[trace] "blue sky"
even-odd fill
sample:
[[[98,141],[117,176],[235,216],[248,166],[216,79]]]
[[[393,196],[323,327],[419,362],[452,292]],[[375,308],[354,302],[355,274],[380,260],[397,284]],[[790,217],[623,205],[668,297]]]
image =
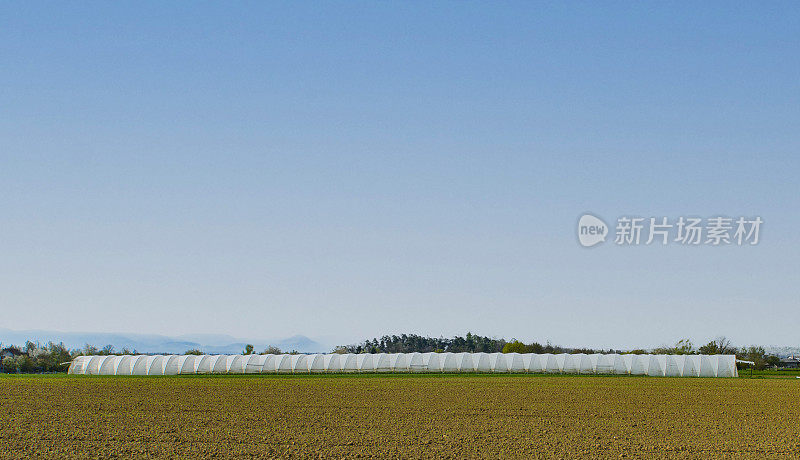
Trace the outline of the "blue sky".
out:
[[[257,338],[302,334],[332,343],[347,343],[381,334],[409,332],[446,336],[468,332],[571,345],[613,347],[655,346],[688,336],[698,343],[725,334],[738,343],[797,345],[798,258],[800,145],[800,12],[793,3],[610,4],[513,2],[499,4],[447,2],[313,3],[12,3],[0,12],[0,303],[4,328],[177,334],[214,333]],[[762,216],[761,244],[753,247],[579,247],[575,234],[577,218],[589,211],[612,223],[618,216]]]

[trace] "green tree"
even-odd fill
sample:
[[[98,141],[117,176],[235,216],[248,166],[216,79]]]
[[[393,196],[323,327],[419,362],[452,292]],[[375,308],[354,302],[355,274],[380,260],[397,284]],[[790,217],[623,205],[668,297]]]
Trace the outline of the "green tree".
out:
[[[27,355],[23,355],[17,356],[16,361],[18,372],[25,373],[33,373],[37,372],[36,364],[34,360]]]
[[[705,345],[701,346],[697,351],[701,354],[707,355],[718,354],[718,350],[715,342],[711,341]]]
[[[87,343],[84,347],[82,351],[83,356],[84,355],[97,355],[99,350],[98,349],[98,348],[94,346]]]
[[[2,359],[0,363],[0,367],[2,368],[2,372],[11,373],[18,372],[18,369],[16,361],[14,357],[9,356]]]
[[[780,362],[780,358],[778,356],[772,355],[768,355],[765,360],[768,367],[773,367],[778,366]]]
[[[531,353],[535,353],[540,354],[545,353],[545,346],[537,342],[533,342],[533,343],[529,345]]]
[[[531,353],[531,347],[515,339],[513,339],[504,345],[502,349],[502,353]]]
[[[660,354],[681,355],[690,354],[694,353],[694,346],[690,339],[682,339],[677,341],[674,346],[670,347],[665,346],[656,348],[651,351],[655,354]]]
[[[475,340],[471,332],[466,333],[465,341],[465,345],[467,349],[467,351],[472,352],[476,351],[475,350]]]
[[[103,347],[98,354],[103,355],[113,355],[114,353],[114,346],[109,344]]]
[[[724,336],[720,336],[713,340],[707,344],[702,346],[698,350],[700,354],[706,354],[710,355],[715,354],[735,354],[736,348],[732,346],[730,340]]]
[[[43,371],[48,372],[61,372],[67,370],[69,363],[72,359],[71,353],[63,343],[56,344],[50,341],[44,351],[38,358]]]
[[[251,344],[247,344],[243,353],[245,355],[249,355],[254,353],[254,346]]]
[[[677,342],[673,348],[674,354],[692,354],[694,351],[694,346],[690,339],[682,339]]]
[[[771,355],[767,355],[764,348],[759,346],[750,346],[748,347],[744,347],[737,352],[737,358],[748,361],[751,361],[755,363],[754,368],[761,371],[770,365],[770,361],[774,362],[778,362],[779,358]]]

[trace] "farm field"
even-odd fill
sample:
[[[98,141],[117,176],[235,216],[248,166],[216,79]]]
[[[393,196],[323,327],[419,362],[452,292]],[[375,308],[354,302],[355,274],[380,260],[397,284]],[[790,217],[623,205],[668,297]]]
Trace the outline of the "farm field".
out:
[[[73,376],[0,376],[0,457],[28,458],[32,456],[109,458],[143,456],[192,457],[431,457],[635,457],[796,457],[800,455],[800,379],[730,379],[515,375],[227,376],[128,377]]]

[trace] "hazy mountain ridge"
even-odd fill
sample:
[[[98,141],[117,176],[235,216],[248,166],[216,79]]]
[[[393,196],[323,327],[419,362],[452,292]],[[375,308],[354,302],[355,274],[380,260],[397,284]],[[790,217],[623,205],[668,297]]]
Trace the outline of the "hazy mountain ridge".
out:
[[[27,340],[46,343],[50,341],[57,343],[62,342],[69,348],[83,348],[86,343],[101,348],[107,345],[113,345],[118,352],[124,348],[142,353],[164,353],[181,354],[190,349],[198,349],[206,353],[230,354],[242,352],[247,344],[253,344],[256,351],[262,351],[269,345],[278,346],[282,351],[317,352],[329,352],[329,347],[305,336],[299,335],[281,339],[269,340],[260,339],[248,340],[225,335],[208,334],[184,335],[174,337],[152,334],[76,332],[64,332],[44,330],[30,330],[18,331],[0,328],[0,342],[5,346],[14,345],[23,346]]]
[[[764,348],[768,354],[772,354],[782,358],[792,355],[796,356],[800,355],[800,347],[792,346],[769,346]]]

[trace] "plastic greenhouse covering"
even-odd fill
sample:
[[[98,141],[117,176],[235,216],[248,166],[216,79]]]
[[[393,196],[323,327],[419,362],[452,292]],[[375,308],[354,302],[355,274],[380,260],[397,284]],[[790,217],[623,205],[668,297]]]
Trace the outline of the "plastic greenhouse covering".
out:
[[[571,354],[467,353],[379,353],[373,354],[211,355],[137,355],[79,356],[69,366],[68,374],[97,375],[167,375],[190,374],[240,374],[377,373],[413,373],[417,372],[438,373],[525,373],[616,374],[695,377],[738,377],[734,355]]]

